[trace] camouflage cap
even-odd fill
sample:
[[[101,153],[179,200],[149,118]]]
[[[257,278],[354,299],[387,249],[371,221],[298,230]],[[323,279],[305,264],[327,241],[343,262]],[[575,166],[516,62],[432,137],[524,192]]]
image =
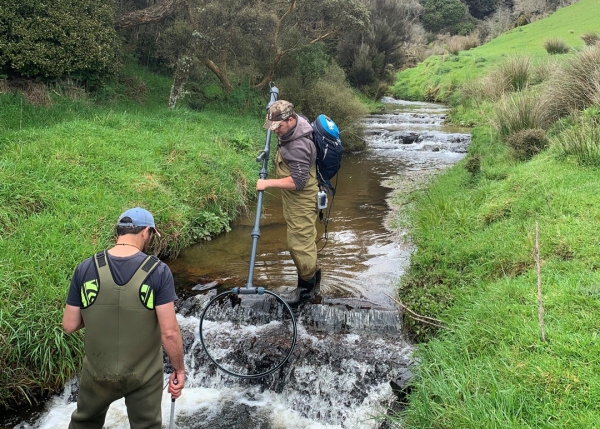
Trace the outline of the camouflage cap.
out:
[[[287,101],[283,100],[278,100],[270,106],[267,112],[266,119],[264,126],[265,129],[275,130],[279,126],[281,122],[289,118],[294,112],[293,108],[293,104]]]

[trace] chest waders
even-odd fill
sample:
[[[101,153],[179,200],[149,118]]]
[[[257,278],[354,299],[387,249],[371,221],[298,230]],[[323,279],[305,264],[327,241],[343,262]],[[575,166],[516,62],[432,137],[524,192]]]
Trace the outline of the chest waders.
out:
[[[316,163],[310,167],[308,182],[303,190],[282,190],[283,213],[287,226],[287,242],[290,253],[298,272],[299,277],[305,280],[309,280],[315,275],[317,268],[317,250],[316,241],[317,233],[316,226],[318,215],[316,200],[319,189],[316,173]],[[278,150],[275,162],[276,167],[275,174],[278,179],[291,175],[290,170]]]
[[[106,252],[99,252],[94,257],[99,279],[86,283],[81,287],[82,300],[84,307],[81,311],[85,326],[85,354],[81,376],[77,408],[72,417],[70,428],[102,428],[109,405],[115,400],[125,397],[131,428],[161,428],[161,406],[163,374],[163,357],[160,328],[154,308],[154,291],[144,282],[160,262],[158,258],[149,255],[126,285],[118,285],[114,280],[108,264]]]

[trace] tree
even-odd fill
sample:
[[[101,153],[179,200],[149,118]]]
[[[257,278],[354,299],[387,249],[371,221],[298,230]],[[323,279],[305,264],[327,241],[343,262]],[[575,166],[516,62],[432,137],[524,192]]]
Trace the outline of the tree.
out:
[[[468,13],[466,5],[459,0],[422,0],[421,3],[424,9],[421,19],[424,27],[430,32],[437,33],[443,30],[451,28],[464,20]]]
[[[412,30],[420,15],[422,8],[417,1],[407,0],[402,1],[394,0],[363,0],[371,16],[369,27],[358,33],[349,34],[338,44],[338,61],[348,74],[348,78],[355,87],[364,87],[380,80],[385,80],[390,77],[390,72],[400,67],[404,61],[403,49],[406,43],[410,42]]]
[[[493,14],[496,10],[498,6],[496,1],[490,0],[465,0],[465,2],[468,7],[469,13],[474,17],[478,19],[483,19]]]
[[[292,53],[300,51],[304,47],[340,37],[343,33],[362,28],[368,21],[368,13],[359,0],[291,0],[285,3],[270,2],[261,0],[198,0],[192,5],[189,0],[185,23],[180,29],[187,28],[187,38],[181,34],[177,38],[178,46],[173,46],[172,34],[168,31],[164,32],[160,42],[165,48],[159,50],[169,57],[174,69],[175,78],[179,83],[173,86],[172,101],[179,99],[177,92],[182,88],[192,69],[200,63],[208,68],[219,80],[226,93],[233,89],[232,75],[245,79],[257,88],[263,88],[272,80],[281,61]]]

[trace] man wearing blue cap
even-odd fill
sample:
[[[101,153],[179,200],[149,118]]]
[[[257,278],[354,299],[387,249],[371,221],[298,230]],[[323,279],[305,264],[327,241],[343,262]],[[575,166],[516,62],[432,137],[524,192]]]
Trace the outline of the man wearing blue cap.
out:
[[[153,216],[147,210],[137,207],[122,213],[117,224],[117,242],[112,248],[98,253],[79,264],[73,275],[64,311],[62,325],[65,332],[69,334],[85,327],[85,355],[80,379],[77,406],[71,417],[70,429],[89,428],[102,429],[110,403],[124,397],[131,428],[145,428],[160,429],[162,425],[161,401],[164,377],[163,358],[163,347],[174,369],[169,378],[168,391],[174,399],[179,397],[185,381],[182,340],[174,309],[175,293],[173,277],[167,265],[154,256],[146,254],[154,235],[160,235],[155,225]]]

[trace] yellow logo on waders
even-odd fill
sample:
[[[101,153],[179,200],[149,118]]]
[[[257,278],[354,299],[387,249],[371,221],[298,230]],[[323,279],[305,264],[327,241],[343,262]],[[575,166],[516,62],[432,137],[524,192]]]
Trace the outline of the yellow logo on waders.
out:
[[[154,309],[154,292],[150,286],[146,284],[143,284],[140,288],[139,294],[141,302],[147,309],[152,310]]]
[[[86,308],[92,305],[95,301],[99,292],[98,280],[94,279],[85,283],[81,287],[81,297],[83,308]]]

